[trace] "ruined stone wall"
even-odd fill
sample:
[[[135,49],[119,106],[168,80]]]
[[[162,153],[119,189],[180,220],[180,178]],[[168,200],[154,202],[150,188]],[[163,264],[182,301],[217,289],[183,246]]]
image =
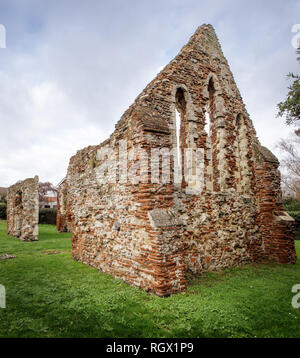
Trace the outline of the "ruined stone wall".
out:
[[[264,257],[272,262],[287,263],[296,263],[297,258],[294,245],[295,229],[294,219],[285,212],[282,200],[282,195],[280,185],[280,173],[278,169],[279,163],[276,157],[265,147],[260,147],[259,157],[257,161],[256,171],[257,183],[257,191],[259,211],[258,223],[263,241],[263,245]]]
[[[73,257],[133,284],[162,296],[184,289],[187,271],[198,273],[267,259],[278,262],[295,262],[292,219],[284,212],[281,200],[277,161],[270,163],[258,141],[255,131],[213,29],[210,25],[202,25],[175,58],[149,84],[124,114],[110,138],[102,144],[83,149],[71,158],[67,176],[67,205],[74,221]],[[113,163],[103,171],[106,162],[114,157],[120,160],[120,165],[115,168]],[[197,166],[184,155],[189,151],[195,153]],[[133,182],[132,167],[139,175],[140,181]],[[129,154],[125,159],[122,148],[124,140]],[[176,128],[176,111],[181,119],[180,128]],[[108,156],[103,155],[105,147],[112,150]],[[210,129],[204,128],[209,118]],[[140,152],[132,153],[135,148],[140,148]],[[170,173],[164,169],[169,165]],[[269,197],[273,203],[268,206]]]
[[[69,205],[70,201],[68,201],[68,185],[67,178],[63,180],[59,186],[58,190],[57,201],[57,231],[60,232],[68,232],[72,233],[74,230],[73,214],[70,211]]]
[[[29,178],[8,188],[7,203],[7,232],[8,234],[18,238],[23,241],[37,241],[38,237],[39,204],[38,185],[39,179],[37,175],[33,178]]]

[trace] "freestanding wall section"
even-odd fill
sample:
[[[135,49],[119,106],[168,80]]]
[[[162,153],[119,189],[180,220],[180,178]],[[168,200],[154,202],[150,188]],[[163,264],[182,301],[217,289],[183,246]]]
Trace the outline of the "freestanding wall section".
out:
[[[38,176],[33,177],[13,185],[8,188],[7,203],[7,232],[8,234],[18,238],[23,241],[37,241],[38,239],[39,202],[38,186],[39,180]]]

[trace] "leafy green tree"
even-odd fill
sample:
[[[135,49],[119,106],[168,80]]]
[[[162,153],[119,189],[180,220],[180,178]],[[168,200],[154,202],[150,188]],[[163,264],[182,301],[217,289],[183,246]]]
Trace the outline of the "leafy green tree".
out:
[[[287,98],[282,102],[277,105],[279,110],[277,116],[282,117],[284,116],[287,124],[289,125],[293,124],[300,125],[300,76],[290,73],[287,76],[288,78],[293,79],[292,85],[288,87],[288,91]],[[300,55],[300,46],[297,51],[297,54]],[[297,58],[300,64],[300,57]]]
[[[4,195],[0,195],[0,203],[6,203],[7,201],[6,196]]]

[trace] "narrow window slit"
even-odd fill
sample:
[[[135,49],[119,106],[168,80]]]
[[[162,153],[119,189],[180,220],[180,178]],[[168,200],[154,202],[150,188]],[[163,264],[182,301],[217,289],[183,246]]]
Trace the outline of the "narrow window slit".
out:
[[[184,145],[183,141],[184,133],[184,125],[186,114],[186,105],[187,107],[185,96],[185,90],[181,88],[178,88],[175,95],[175,117],[176,135],[177,163],[181,178],[182,178],[182,186],[184,182],[184,173],[182,173],[182,169],[184,168],[184,156],[183,149]]]
[[[180,150],[180,133],[181,119],[180,114],[177,109],[175,109],[176,123],[176,136],[177,154],[177,164],[179,168],[181,164],[180,157],[181,159]]]
[[[205,112],[205,124],[204,129],[208,136],[210,135],[210,128],[211,124],[210,117],[208,110],[208,108]]]

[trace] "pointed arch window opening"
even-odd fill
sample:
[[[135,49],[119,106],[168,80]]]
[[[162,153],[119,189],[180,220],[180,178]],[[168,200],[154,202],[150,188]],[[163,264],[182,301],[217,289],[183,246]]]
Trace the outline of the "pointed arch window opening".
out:
[[[204,129],[207,134],[208,138],[210,135],[211,123],[209,111],[209,106],[207,106],[205,110],[205,124]]]
[[[176,107],[175,110],[175,117],[176,135],[176,152],[177,156],[176,161],[177,159],[177,165],[179,169],[181,166],[181,152],[180,137],[181,119],[181,117],[179,112]]]
[[[204,129],[207,135],[207,137],[209,140],[211,133],[212,118],[211,113],[212,111],[215,93],[215,87],[213,78],[211,77],[209,80],[207,87],[207,89],[209,93],[209,97],[208,102],[205,107],[205,122]]]
[[[176,89],[175,100],[175,119],[176,141],[176,150],[177,154],[176,158],[177,170],[177,176],[178,184],[180,181],[182,186],[184,183],[184,174],[183,170],[184,166],[184,155],[183,150],[184,142],[183,144],[184,130],[184,121],[185,123],[187,104],[185,94],[186,91],[180,87]]]

